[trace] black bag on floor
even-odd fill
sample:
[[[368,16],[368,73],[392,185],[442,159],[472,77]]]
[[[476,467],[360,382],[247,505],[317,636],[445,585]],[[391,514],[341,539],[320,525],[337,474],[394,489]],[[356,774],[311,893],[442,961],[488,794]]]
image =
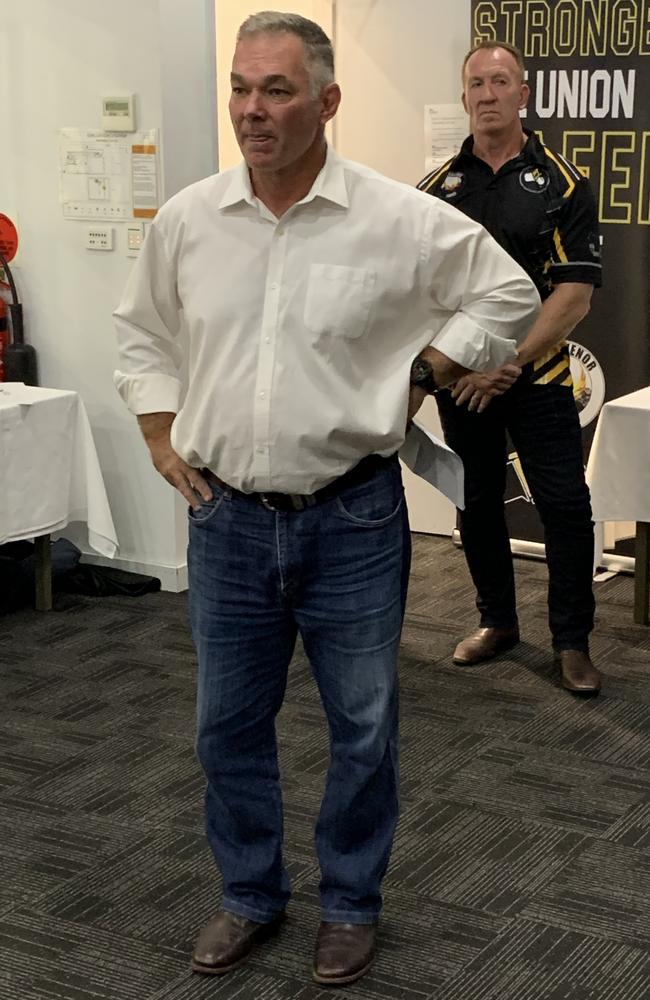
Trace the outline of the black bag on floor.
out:
[[[81,563],[74,568],[57,578],[55,585],[57,591],[95,597],[101,597],[114,595],[139,596],[151,592],[157,592],[162,588],[158,578],[127,572],[116,568],[91,565]]]

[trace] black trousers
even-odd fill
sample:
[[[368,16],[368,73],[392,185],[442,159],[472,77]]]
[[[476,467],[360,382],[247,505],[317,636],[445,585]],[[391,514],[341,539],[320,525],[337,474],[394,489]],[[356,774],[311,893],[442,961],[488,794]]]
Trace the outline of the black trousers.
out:
[[[548,595],[549,621],[554,649],[588,649],[588,636],[593,627],[594,601],[592,585],[594,541],[589,492],[585,480],[579,419],[571,388],[557,385],[537,385],[521,379],[503,395],[492,400],[483,413],[469,412],[466,405],[458,407],[447,390],[436,396],[446,441],[463,460],[465,471],[465,510],[460,512],[460,530],[468,565],[475,586],[482,626],[512,627],[517,621],[514,573],[504,508],[507,460],[506,430],[510,433],[544,529],[549,580]]]

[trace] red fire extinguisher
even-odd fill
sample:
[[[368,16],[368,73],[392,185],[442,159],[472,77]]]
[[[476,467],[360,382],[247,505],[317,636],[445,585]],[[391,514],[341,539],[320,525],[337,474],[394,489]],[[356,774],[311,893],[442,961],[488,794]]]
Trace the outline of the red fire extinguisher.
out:
[[[0,214],[0,264],[10,291],[10,299],[8,308],[11,321],[11,337],[3,352],[3,379],[9,382],[19,381],[32,386],[38,385],[37,359],[34,347],[24,342],[23,310],[9,264],[15,255],[18,245],[18,237],[15,226],[7,216]]]

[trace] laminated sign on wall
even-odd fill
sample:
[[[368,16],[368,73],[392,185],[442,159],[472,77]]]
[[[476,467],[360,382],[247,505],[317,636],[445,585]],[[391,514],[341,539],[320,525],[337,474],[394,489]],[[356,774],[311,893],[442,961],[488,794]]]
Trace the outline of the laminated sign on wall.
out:
[[[159,203],[157,133],[155,129],[126,134],[73,128],[64,128],[59,131],[60,177],[60,198],[65,218],[125,221],[135,218],[148,219],[155,216]]]

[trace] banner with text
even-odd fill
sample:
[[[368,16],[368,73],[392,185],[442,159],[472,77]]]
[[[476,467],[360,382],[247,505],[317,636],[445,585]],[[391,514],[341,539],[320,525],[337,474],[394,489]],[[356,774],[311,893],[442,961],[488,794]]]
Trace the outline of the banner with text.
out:
[[[602,239],[603,289],[594,293],[591,313],[573,332],[570,345],[574,391],[580,414],[587,454],[602,402],[650,385],[650,0],[472,0],[472,46],[483,40],[501,40],[517,46],[523,52],[531,94],[522,124],[540,134],[546,145],[570,159],[589,178],[598,203]],[[511,450],[507,502],[508,523],[512,539],[541,540],[541,530],[516,453]]]

